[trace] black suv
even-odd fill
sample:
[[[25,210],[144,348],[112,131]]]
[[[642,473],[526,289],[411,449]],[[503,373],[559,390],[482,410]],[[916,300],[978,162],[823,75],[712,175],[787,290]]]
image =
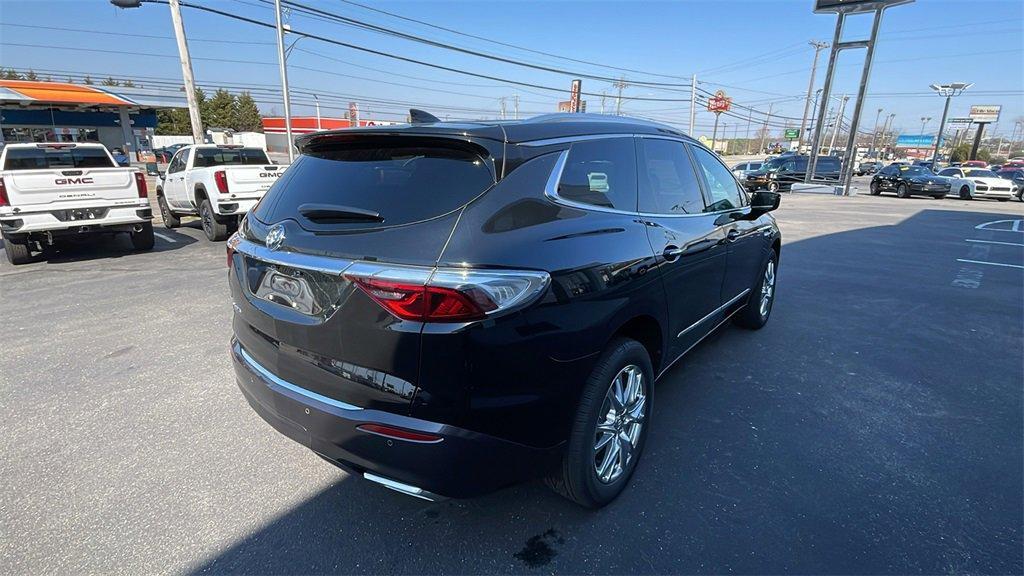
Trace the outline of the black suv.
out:
[[[546,476],[557,491],[586,507],[604,506],[624,488],[641,454],[650,419],[656,378],[727,319],[754,330],[764,325],[772,309],[781,238],[770,212],[778,206],[778,194],[761,192],[749,197],[717,155],[669,126],[583,114],[545,116],[517,122],[442,123],[417,111],[411,125],[320,132],[299,139],[300,157],[249,214],[228,244],[229,278],[234,307],[232,353],[238,385],[255,411],[275,428],[332,463],[392,489],[426,499],[473,496],[533,476]]]
[[[761,189],[766,189],[773,192],[790,190],[794,183],[803,183],[808,169],[809,155],[787,155],[775,158],[763,164],[759,170],[747,172],[744,184],[747,190],[752,192]],[[815,168],[815,179],[822,180],[836,180],[840,179],[841,163],[840,158],[833,156],[818,156]]]

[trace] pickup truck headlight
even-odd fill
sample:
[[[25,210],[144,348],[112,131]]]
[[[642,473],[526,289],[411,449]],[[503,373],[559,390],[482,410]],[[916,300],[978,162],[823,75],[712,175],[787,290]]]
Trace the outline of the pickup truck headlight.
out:
[[[772,171],[767,173],[766,177],[770,179],[774,179],[778,177],[777,176],[776,172]]]

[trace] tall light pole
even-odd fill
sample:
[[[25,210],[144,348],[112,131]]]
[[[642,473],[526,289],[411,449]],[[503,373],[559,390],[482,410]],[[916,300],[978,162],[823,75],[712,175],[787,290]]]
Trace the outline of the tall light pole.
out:
[[[203,143],[203,127],[198,102],[196,98],[196,89],[193,74],[191,60],[181,16],[179,0],[168,0],[169,7],[179,55],[185,89],[186,100],[189,112],[192,134],[195,144]],[[111,4],[120,8],[137,8],[141,6],[142,0],[110,0]]]
[[[765,148],[765,139],[768,133],[768,124],[772,113],[773,103],[774,102],[770,102],[768,112],[764,122],[760,144],[759,155]]]
[[[282,89],[288,157],[290,163],[294,161],[290,101],[290,96],[288,86],[286,60],[284,41],[284,35],[285,31],[282,22],[281,0],[275,0],[276,29],[279,67]]]
[[[798,151],[806,139],[805,134],[806,125],[810,111],[811,101],[811,96],[814,84],[819,57],[821,50],[830,46],[827,42],[817,41],[812,40],[808,43],[815,49],[815,53],[812,65],[807,92],[804,111],[800,127],[800,136],[798,140]]]
[[[849,99],[849,95],[843,95],[838,114],[835,120],[835,124],[829,147],[829,155],[831,156],[833,152],[837,136],[840,130],[845,113],[845,106]]]
[[[957,96],[972,86],[972,83],[955,82],[957,83],[943,84],[941,85],[933,84],[929,87],[945,99],[945,103],[936,139],[932,156],[932,162],[933,170],[938,160],[938,155],[941,141],[952,97]]]
[[[921,117],[921,120],[922,124],[920,134],[924,135],[924,130],[926,125],[931,119],[931,117]]]
[[[886,123],[883,128],[883,144],[888,145],[892,139],[891,136],[891,132],[894,119],[896,114],[894,113],[890,113],[887,118]]]
[[[882,114],[883,109],[878,107],[874,129],[869,152],[873,154],[875,152],[876,144],[878,136],[878,125],[881,112]]]

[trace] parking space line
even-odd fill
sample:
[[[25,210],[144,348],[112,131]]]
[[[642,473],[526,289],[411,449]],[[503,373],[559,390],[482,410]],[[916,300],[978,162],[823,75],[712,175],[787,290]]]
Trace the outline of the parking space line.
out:
[[[1022,220],[1018,219],[1009,219],[1005,220],[1001,220],[986,222],[975,226],[975,229],[984,230],[989,230],[1009,232],[1019,232],[1024,233],[1024,230],[1021,229]],[[1005,224],[1003,223],[1007,223],[1010,225],[1004,228],[993,225]]]
[[[1002,267],[1007,267],[1020,269],[1024,269],[1024,266],[1020,265],[1000,263],[966,259],[957,259],[958,262],[970,263],[977,264],[988,265]]]
[[[1005,242],[1001,241],[996,241],[977,239],[966,239],[967,242],[983,243],[1013,246],[1019,246],[1024,247],[1024,243]]]
[[[161,239],[170,243],[175,243],[178,241],[173,238],[164,234],[156,232],[154,232],[154,236],[161,238]]]

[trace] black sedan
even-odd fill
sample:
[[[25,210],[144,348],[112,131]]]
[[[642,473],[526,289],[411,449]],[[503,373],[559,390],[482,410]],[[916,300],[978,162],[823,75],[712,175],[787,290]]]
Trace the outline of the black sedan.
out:
[[[928,168],[921,166],[911,166],[894,164],[884,168],[873,176],[870,185],[870,193],[877,196],[883,192],[895,192],[898,197],[907,198],[913,195],[924,195],[939,199],[944,197],[950,192],[950,183],[948,179],[936,175]]]

